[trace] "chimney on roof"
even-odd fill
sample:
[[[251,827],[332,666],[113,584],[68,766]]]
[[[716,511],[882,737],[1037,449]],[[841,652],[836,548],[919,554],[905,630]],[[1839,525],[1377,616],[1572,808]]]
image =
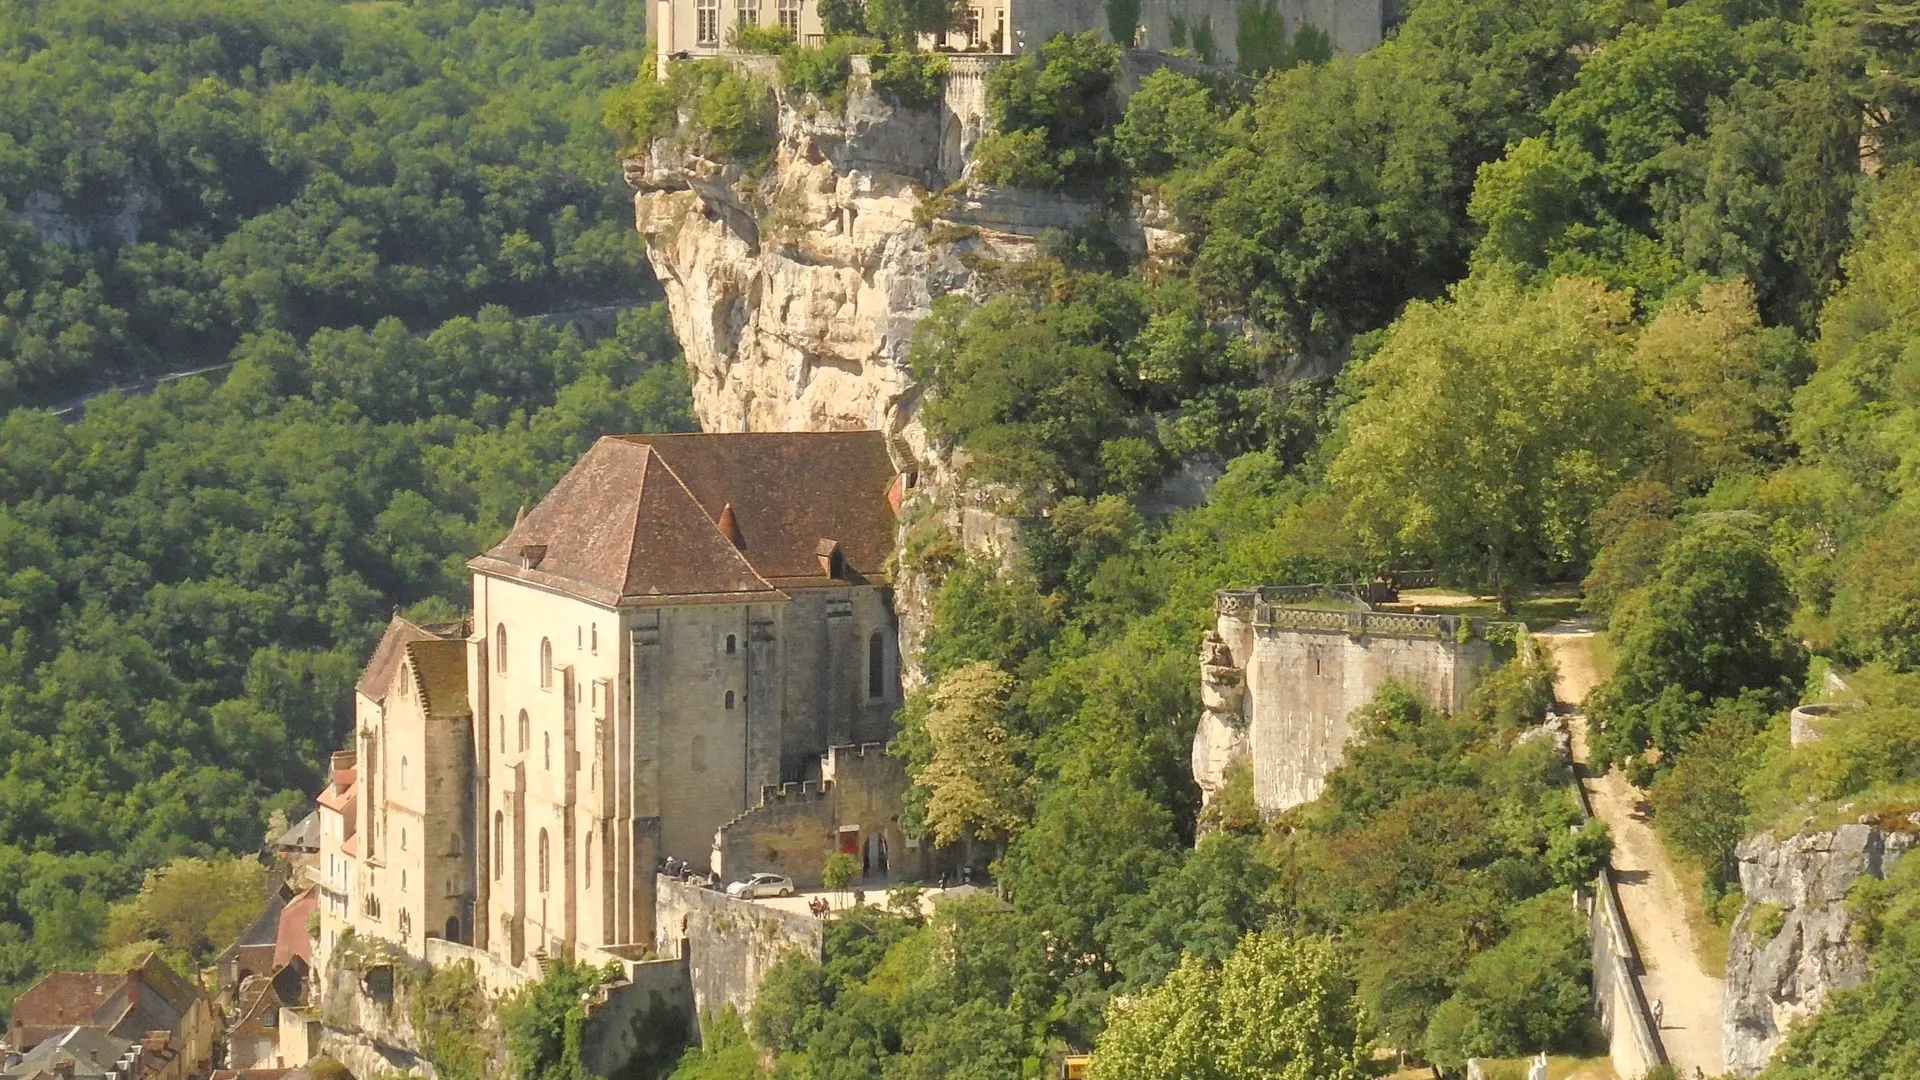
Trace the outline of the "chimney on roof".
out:
[[[744,550],[744,539],[730,502],[724,505],[716,524],[718,529],[737,550]]]
[[[828,577],[838,579],[844,577],[844,556],[837,541],[822,537],[816,546],[816,554],[823,574]]]
[[[523,522],[527,514],[527,510],[524,501],[518,508],[514,524],[516,528]]]
[[[520,549],[520,564],[522,569],[536,569],[547,554],[548,546],[544,544],[525,544]]]

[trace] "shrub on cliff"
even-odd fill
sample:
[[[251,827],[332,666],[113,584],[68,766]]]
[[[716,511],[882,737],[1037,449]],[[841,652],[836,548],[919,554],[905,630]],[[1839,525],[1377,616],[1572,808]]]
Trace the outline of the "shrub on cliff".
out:
[[[689,149],[751,169],[764,164],[773,147],[776,130],[776,107],[770,88],[751,75],[722,60],[698,60],[673,63],[664,82],[654,78],[649,64],[627,89],[610,96],[605,107],[605,123],[627,148],[642,151],[659,139],[674,138],[684,140]]]
[[[948,65],[945,57],[935,54],[903,53],[877,53],[870,56],[870,82],[874,89],[889,96],[897,105],[911,109],[924,109],[940,101]]]
[[[1077,36],[1059,34],[1017,61],[996,67],[987,78],[989,108],[995,130],[978,145],[976,174],[984,183],[1096,193],[1113,182],[1116,172],[1110,133],[1120,114],[1114,83],[1119,73],[1119,50],[1091,31]]]

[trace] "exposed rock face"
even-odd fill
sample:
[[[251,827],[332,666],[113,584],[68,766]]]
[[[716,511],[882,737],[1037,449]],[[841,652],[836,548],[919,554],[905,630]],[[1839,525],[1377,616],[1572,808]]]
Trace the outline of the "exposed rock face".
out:
[[[963,175],[973,142],[985,126],[984,69],[959,69],[948,78],[944,100],[927,110],[898,108],[868,90],[855,88],[843,112],[811,111],[783,101],[776,162],[764,177],[663,146],[627,163],[626,177],[637,188],[636,217],[692,373],[695,412],[706,431],[878,429],[897,435],[897,453],[924,459],[925,441],[915,420],[918,389],[905,365],[912,333],[938,295],[971,288],[981,259],[1015,260],[1029,256],[1042,229],[1079,225],[1094,211],[1090,204],[1044,194],[965,190],[940,194]]]
[[[1848,891],[1861,876],[1881,877],[1915,844],[1919,813],[1894,828],[1864,822],[1778,840],[1766,834],[1747,839],[1736,850],[1745,903],[1734,925],[1725,983],[1723,1038],[1728,1071],[1750,1077],[1763,1069],[1791,1023],[1817,1011],[1830,993],[1861,983],[1868,974],[1866,949],[1852,938],[1853,920],[1844,900]],[[1754,932],[1768,928],[1777,916],[1780,928],[1769,937]]]
[[[1201,789],[1203,804],[1210,803],[1225,783],[1226,769],[1232,761],[1248,752],[1247,719],[1243,710],[1245,685],[1243,669],[1235,660],[1230,648],[1218,632],[1210,630],[1204,635],[1200,649],[1202,717],[1197,728],[1192,748],[1192,773]]]

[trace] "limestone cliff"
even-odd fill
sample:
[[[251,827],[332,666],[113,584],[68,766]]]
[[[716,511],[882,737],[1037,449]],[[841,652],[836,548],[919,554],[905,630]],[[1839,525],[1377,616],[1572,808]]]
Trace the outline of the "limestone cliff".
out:
[[[1726,975],[1723,1021],[1723,1038],[1727,1068],[1737,1076],[1751,1076],[1763,1069],[1791,1023],[1817,1011],[1831,992],[1861,983],[1868,975],[1866,949],[1853,938],[1854,923],[1844,897],[1862,876],[1882,877],[1916,843],[1920,813],[1895,822],[1860,822],[1824,832],[1801,833],[1781,841],[1766,833],[1744,841],[1736,850],[1745,903],[1734,924]]]
[[[844,109],[830,112],[813,101],[781,100],[775,161],[763,175],[747,175],[734,165],[683,154],[662,144],[626,165],[626,180],[636,188],[636,217],[692,373],[695,410],[704,431],[878,429],[898,436],[896,453],[921,459],[926,443],[915,420],[918,390],[905,364],[913,330],[941,294],[972,289],[981,262],[1026,258],[1043,229],[1079,225],[1094,211],[1090,204],[1050,195],[972,189],[961,182],[973,143],[987,126],[983,64],[956,57],[941,100],[929,108],[905,109],[872,92],[857,75]]]

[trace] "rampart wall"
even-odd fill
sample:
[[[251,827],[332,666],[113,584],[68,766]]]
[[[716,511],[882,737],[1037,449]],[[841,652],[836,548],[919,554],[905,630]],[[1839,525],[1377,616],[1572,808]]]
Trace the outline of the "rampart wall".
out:
[[[1591,888],[1591,897],[1582,897],[1589,916],[1593,1003],[1601,1025],[1608,1037],[1610,1058],[1617,1074],[1627,1080],[1637,1080],[1667,1061],[1638,979],[1642,967],[1631,933],[1619,901],[1612,868],[1604,865]],[[1585,790],[1576,779],[1573,789],[1583,820],[1593,817]]]
[[[1364,595],[1369,587],[1312,585],[1228,592],[1218,598],[1216,630],[1203,642],[1201,660],[1204,715],[1194,745],[1194,775],[1209,797],[1221,785],[1226,764],[1243,754],[1251,763],[1254,800],[1263,812],[1275,813],[1318,797],[1327,774],[1339,765],[1352,732],[1348,718],[1391,680],[1410,688],[1434,708],[1454,713],[1463,708],[1478,674],[1495,663],[1496,651],[1488,633],[1518,634],[1518,628],[1464,617],[1373,610]]]
[[[759,986],[769,969],[787,952],[797,950],[818,962],[824,957],[824,922],[810,915],[728,897],[721,893],[662,876],[657,878],[657,924],[663,939],[661,952],[684,958],[694,1010],[700,1016],[715,1014],[731,1004],[744,1018],[750,1011]]]
[[[726,882],[756,872],[780,873],[792,878],[800,890],[821,888],[825,859],[835,851],[846,850],[860,863],[862,884],[872,885],[901,880],[923,880],[932,875],[934,864],[931,848],[907,837],[899,821],[909,780],[901,760],[888,756],[882,743],[835,746],[822,758],[820,780],[764,786],[758,803],[716,830],[710,868]]]

